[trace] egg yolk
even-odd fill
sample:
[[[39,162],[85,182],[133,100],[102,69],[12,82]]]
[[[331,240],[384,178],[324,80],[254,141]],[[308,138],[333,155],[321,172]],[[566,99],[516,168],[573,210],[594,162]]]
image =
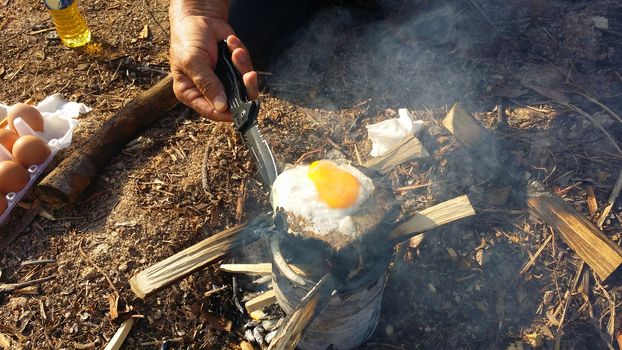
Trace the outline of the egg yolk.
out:
[[[332,208],[348,208],[355,204],[359,193],[360,184],[357,178],[350,173],[340,168],[333,163],[325,160],[320,160],[310,164],[307,175],[314,184],[318,192],[320,200]]]

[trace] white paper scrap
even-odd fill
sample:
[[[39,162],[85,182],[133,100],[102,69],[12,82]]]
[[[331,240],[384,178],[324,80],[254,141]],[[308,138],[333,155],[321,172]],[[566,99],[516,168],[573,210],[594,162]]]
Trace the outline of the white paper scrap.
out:
[[[413,135],[421,131],[424,125],[424,122],[420,120],[413,122],[410,112],[405,107],[398,110],[399,118],[389,119],[375,124],[367,125],[368,135],[369,140],[372,142],[372,149],[370,153],[372,157],[377,157],[384,154],[409,135]]]

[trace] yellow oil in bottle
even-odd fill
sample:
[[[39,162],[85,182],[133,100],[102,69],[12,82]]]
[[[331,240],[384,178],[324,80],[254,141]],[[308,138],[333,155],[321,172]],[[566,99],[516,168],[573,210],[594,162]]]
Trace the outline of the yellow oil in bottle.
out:
[[[86,23],[86,21],[80,12],[77,5],[77,1],[73,1],[65,7],[62,6],[69,1],[65,0],[45,0],[46,4],[48,7],[58,34],[64,45],[71,48],[80,47],[90,42],[91,38],[91,33]]]

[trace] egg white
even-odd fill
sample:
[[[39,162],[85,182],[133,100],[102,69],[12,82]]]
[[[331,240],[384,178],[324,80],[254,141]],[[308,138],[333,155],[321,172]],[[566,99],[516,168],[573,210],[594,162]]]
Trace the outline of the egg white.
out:
[[[349,164],[335,164],[337,167],[350,173],[360,182],[359,192],[355,203],[350,208],[331,208],[321,200],[315,185],[307,175],[309,169],[308,165],[295,166],[285,170],[279,175],[273,184],[271,196],[272,205],[275,210],[281,208],[305,219],[311,223],[312,227],[307,228],[320,235],[325,235],[335,231],[346,234],[352,235],[356,234],[351,216],[359,210],[361,206],[374,193],[374,185],[371,179]]]

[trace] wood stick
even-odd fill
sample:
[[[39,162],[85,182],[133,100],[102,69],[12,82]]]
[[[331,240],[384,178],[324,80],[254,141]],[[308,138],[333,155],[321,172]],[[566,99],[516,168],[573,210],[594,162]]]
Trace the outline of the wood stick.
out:
[[[448,223],[456,221],[476,214],[467,196],[464,195],[436,205],[417,213],[393,229],[387,238],[388,242],[397,240],[401,241],[409,238],[417,234],[430,230]]]
[[[280,327],[277,333],[270,344],[268,350],[294,350],[301,338],[304,331],[324,308],[329,301],[332,293],[339,284],[332,274],[328,273],[309,291],[301,301],[292,314],[288,316],[287,320],[284,326]]]
[[[134,318],[129,318],[121,324],[117,331],[114,335],[110,340],[104,349],[105,350],[119,350],[123,344],[127,336],[132,328],[135,321]]]
[[[530,210],[541,219],[555,229],[563,240],[584,260],[605,283],[617,282],[622,264],[622,248],[612,241],[590,221],[582,215],[578,214],[574,208],[560,198],[549,193],[530,197],[528,201]]]
[[[276,292],[272,289],[250,300],[245,303],[245,308],[248,313],[251,314],[255,311],[264,309],[266,307],[273,304],[277,302],[276,296]]]
[[[178,102],[173,92],[171,74],[152,87],[133,99],[106,122],[85,142],[79,146],[51,172],[45,177],[37,187],[37,191],[41,199],[49,206],[56,208],[69,204],[73,204],[85,188],[89,186],[93,179],[106,164],[113,155],[121,151],[123,147],[145,129],[163,117],[166,111],[175,106]]]
[[[231,273],[238,273],[252,275],[270,275],[272,272],[272,263],[259,263],[257,264],[221,264],[219,268],[223,271]]]
[[[521,176],[526,179],[530,179],[527,187],[528,196],[527,205],[531,212],[535,214],[558,233],[563,240],[589,265],[600,278],[608,283],[619,283],[622,267],[622,249],[605,235],[593,224],[571,206],[545,189],[541,183],[531,178],[530,174],[517,167],[515,171],[521,171]],[[490,149],[495,142],[493,135],[459,105],[455,104],[443,122],[444,126],[466,145],[476,151]],[[506,168],[500,168],[495,164],[483,163],[490,168],[505,171],[507,176],[515,178],[519,174],[510,174]]]
[[[258,237],[247,233],[246,224],[240,224],[224,231],[217,233],[206,239],[168,258],[157,263],[133,276],[129,281],[132,291],[139,297],[143,299],[163,288],[183,278],[208,265],[218,261],[230,251]]]
[[[365,163],[365,167],[373,169],[383,174],[387,174],[397,166],[407,161],[429,157],[429,153],[415,136],[410,135],[382,156],[372,158]]]
[[[0,284],[0,293],[5,293],[10,292],[30,286],[40,284],[48,281],[56,277],[55,275],[51,276],[24,282],[9,284]]]

